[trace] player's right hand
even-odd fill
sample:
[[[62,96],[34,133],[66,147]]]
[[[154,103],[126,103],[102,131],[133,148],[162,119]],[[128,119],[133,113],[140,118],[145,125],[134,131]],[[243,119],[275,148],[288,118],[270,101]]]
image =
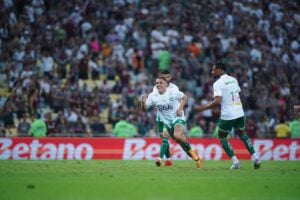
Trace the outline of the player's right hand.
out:
[[[145,94],[141,96],[141,100],[143,103],[146,102],[148,96],[149,95]]]

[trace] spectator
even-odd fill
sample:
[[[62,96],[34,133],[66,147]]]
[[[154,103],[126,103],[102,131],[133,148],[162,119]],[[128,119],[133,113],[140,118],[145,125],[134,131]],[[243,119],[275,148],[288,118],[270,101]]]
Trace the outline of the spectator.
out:
[[[102,123],[101,122],[99,117],[94,117],[90,120],[92,120],[90,124],[90,126],[91,132],[94,137],[103,136],[106,132],[106,130],[104,124]]]
[[[203,133],[204,135],[203,130],[200,126],[195,126],[192,128],[191,129],[189,133],[189,136],[191,137],[195,137],[198,138],[196,137],[200,138],[203,137]]]
[[[291,138],[300,138],[300,120],[295,117],[293,120],[293,121],[290,122],[289,127],[291,135]]]
[[[165,71],[170,71],[171,55],[169,51],[165,48],[160,51],[158,61],[159,59],[159,70],[160,72]]]
[[[204,132],[207,133],[209,132],[209,124],[212,120],[212,110],[206,110],[202,112],[202,115],[205,122],[204,125]],[[201,105],[204,105],[211,101],[211,98],[209,94],[207,94],[201,101]]]
[[[60,49],[55,58],[55,60],[57,64],[57,71],[59,78],[64,79],[66,78],[68,73],[67,70],[67,65],[70,65],[70,58],[67,54],[67,50],[65,49]]]
[[[89,60],[88,66],[90,70],[91,68],[91,78],[94,80],[98,80],[100,72],[101,72],[101,69],[99,65],[96,60],[96,59],[95,55],[91,60]]]
[[[98,57],[99,53],[101,50],[100,44],[96,36],[92,37],[90,44],[90,50],[92,54],[92,58],[94,58]]]
[[[199,44],[197,44],[195,39],[192,40],[192,41],[188,46],[189,53],[194,57],[199,58],[199,57],[201,53],[201,49]]]
[[[0,120],[0,137],[5,137],[6,135],[6,129],[2,120]]]
[[[89,59],[88,54],[83,54],[83,58],[81,60],[80,58],[79,65],[79,79],[86,80],[90,77],[88,76],[89,66]]]
[[[84,137],[88,135],[86,135],[87,133],[87,127],[84,122],[83,123],[82,117],[78,117],[76,122],[71,124],[71,126],[70,130],[73,134],[73,136],[78,137]]]
[[[35,118],[31,124],[30,132],[30,136],[31,135],[34,137],[46,137],[47,135],[47,127],[45,121],[42,119],[41,118],[40,114],[37,114],[36,120]]]
[[[21,119],[25,113],[26,111],[26,102],[25,95],[22,91],[18,93],[17,93],[15,98],[15,102],[17,110],[17,115],[18,119]]]
[[[0,109],[1,118],[4,124],[5,128],[11,128],[15,127],[14,119],[13,110],[11,103],[8,102],[4,107],[1,111]]]
[[[132,56],[132,66],[133,70],[137,73],[144,68],[144,63],[142,55],[142,52],[141,52],[136,49],[134,49],[134,52]]]
[[[26,137],[30,136],[29,133],[31,126],[32,125],[28,122],[26,117],[24,116],[23,116],[18,124],[17,131],[19,137]]]
[[[65,100],[66,96],[64,89],[64,87],[59,87],[55,85],[53,85],[51,89],[50,97],[51,99],[52,104],[51,106],[56,113],[63,110],[65,106]]]
[[[41,60],[42,60],[41,66],[42,72],[43,72],[45,76],[49,77],[51,79],[53,75],[54,64],[54,60],[49,51],[48,50],[44,52],[44,55]]]
[[[46,123],[47,132],[47,136],[50,137],[51,137],[55,136],[55,131],[56,123],[54,119],[53,121],[52,114],[50,111],[49,113],[45,113],[44,116],[44,120],[45,118],[44,122]]]
[[[68,121],[63,117],[59,118],[58,118],[56,122],[55,132],[57,136],[62,137],[71,136],[70,131],[70,129]]]
[[[116,61],[119,61],[120,63],[124,63],[126,62],[124,57],[125,49],[122,43],[118,40],[116,42],[112,44],[112,59]]]
[[[288,138],[290,135],[290,130],[288,124],[283,120],[281,120],[279,124],[275,126],[275,131],[277,139],[278,138]]]
[[[257,124],[258,131],[257,131],[258,133],[256,137],[261,138],[270,138],[271,136],[270,130],[268,126],[268,122],[265,116],[262,120],[261,118],[260,120]]]
[[[113,129],[113,134],[117,137],[126,137],[126,138],[135,136],[136,134],[137,136],[137,131],[136,127],[135,127],[131,124],[128,122],[124,120],[119,120],[121,121],[118,121],[115,125]]]
[[[6,97],[1,94],[0,95],[0,108],[3,108],[7,100],[7,97]]]
[[[257,128],[256,124],[252,118],[248,118],[248,123],[247,121],[245,131],[250,138],[256,138],[257,134]]]
[[[103,43],[102,48],[102,55],[106,58],[108,58],[112,53],[112,49],[110,45],[106,43]]]

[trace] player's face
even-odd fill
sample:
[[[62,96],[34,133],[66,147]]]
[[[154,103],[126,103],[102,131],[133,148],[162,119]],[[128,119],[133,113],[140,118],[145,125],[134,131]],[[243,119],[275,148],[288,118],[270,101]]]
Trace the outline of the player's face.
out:
[[[166,80],[159,78],[157,78],[156,81],[156,87],[159,93],[161,94],[165,92],[167,88],[167,84],[168,85]]]
[[[211,73],[214,78],[218,78],[220,75],[220,70],[216,68],[215,64],[212,69]]]

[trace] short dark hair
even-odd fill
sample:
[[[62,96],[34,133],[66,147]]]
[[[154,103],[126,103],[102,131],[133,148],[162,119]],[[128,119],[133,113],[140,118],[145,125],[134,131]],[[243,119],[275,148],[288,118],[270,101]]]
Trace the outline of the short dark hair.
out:
[[[216,62],[215,65],[214,63],[215,69],[220,69],[224,71],[225,72],[226,72],[227,68],[225,64],[223,62],[219,61],[220,62]]]
[[[170,74],[171,74],[169,70],[162,70],[164,71],[160,71],[159,74],[160,75],[166,75],[167,73],[167,75]]]

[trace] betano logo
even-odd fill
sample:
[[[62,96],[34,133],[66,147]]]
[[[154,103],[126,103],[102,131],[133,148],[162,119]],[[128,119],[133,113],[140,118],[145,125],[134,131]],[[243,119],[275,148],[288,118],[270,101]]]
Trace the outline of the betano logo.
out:
[[[14,145],[12,139],[6,138],[2,138],[4,139],[0,139],[0,160],[4,160],[11,159],[18,160],[22,159],[27,160],[27,159],[34,160],[66,160],[64,159],[71,160],[91,160],[93,156],[94,152],[93,147],[89,144],[85,143],[81,143],[76,146],[74,144],[68,143],[67,144],[63,143],[56,144],[52,143],[47,143],[43,144],[38,141],[40,140],[32,140],[30,144],[22,143],[18,143]]]
[[[156,159],[159,153],[160,149],[160,144],[158,143],[146,143],[146,140],[142,139],[126,139],[124,147],[123,159],[126,160],[139,160],[143,159],[150,160]],[[191,147],[197,151],[199,156],[203,159],[208,160],[221,160],[222,154],[222,148],[217,144],[213,143],[205,147],[201,144],[193,145],[192,143]],[[172,159],[175,160],[186,160],[191,159],[182,149],[178,144],[173,145],[173,143],[170,143],[170,147],[172,154]]]
[[[274,141],[272,140],[255,140],[254,144],[254,148],[257,149],[257,152],[261,159],[262,160],[300,160],[300,146],[297,141],[293,141],[288,145],[284,144],[274,145]]]

